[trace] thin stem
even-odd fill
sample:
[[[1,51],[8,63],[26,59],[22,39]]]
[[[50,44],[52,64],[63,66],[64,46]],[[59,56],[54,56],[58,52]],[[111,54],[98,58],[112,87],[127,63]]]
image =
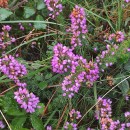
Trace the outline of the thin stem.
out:
[[[120,84],[126,80],[130,78],[130,76],[127,77],[123,80],[117,84],[106,93],[101,97],[103,98],[108,94]],[[77,124],[79,124],[90,111],[98,104],[100,100],[99,100],[91,107],[90,108],[86,113],[85,113]]]
[[[71,97],[69,100],[69,110],[73,109],[72,108]]]
[[[10,130],[12,130],[7,120],[1,110],[0,111],[0,112],[5,121],[8,126]]]
[[[94,88],[93,86],[94,90],[94,93],[95,103],[97,103],[97,97],[98,99],[97,92],[97,87],[95,82],[94,84]],[[99,113],[98,104],[96,104],[96,113],[98,117],[99,121],[99,127],[100,125],[100,120]],[[101,128],[101,127],[100,126],[100,128]]]

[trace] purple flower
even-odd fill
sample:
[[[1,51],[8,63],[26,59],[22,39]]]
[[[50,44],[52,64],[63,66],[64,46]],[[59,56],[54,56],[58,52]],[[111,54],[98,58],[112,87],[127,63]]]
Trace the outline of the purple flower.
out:
[[[81,56],[75,55],[72,51],[72,49],[70,49],[67,47],[62,45],[62,44],[59,43],[54,46],[53,51],[54,54],[52,60],[52,68],[53,72],[59,73],[62,74],[69,71],[72,73],[70,75],[65,77],[62,83],[63,96],[69,96],[67,97],[72,98],[74,95],[74,93],[78,93],[79,90],[81,86],[81,84],[86,82],[88,83],[88,87],[90,87],[92,86],[94,81],[96,81],[99,77],[99,69],[96,63],[91,62],[91,60],[88,64],[86,60]],[[78,71],[77,72],[77,73],[74,72]]]
[[[126,112],[124,113],[125,117],[130,117],[130,112]]]
[[[15,38],[11,37],[9,33],[9,32],[11,29],[12,28],[8,25],[3,25],[2,30],[4,31],[0,32],[0,48],[4,50],[6,47],[16,41]]]
[[[72,122],[73,123],[66,122],[64,126],[64,129],[66,130],[70,130],[68,129],[73,130],[77,130],[77,124],[76,124]]]
[[[12,29],[10,25],[4,25],[2,28],[3,31],[7,31],[8,32]]]
[[[125,2],[128,2],[126,3],[130,2],[130,0],[125,0]]]
[[[62,44],[59,43],[55,45],[53,49],[53,53],[54,53],[52,60],[52,68],[53,72],[59,73],[61,74],[69,71],[69,69],[72,73],[76,73],[75,72],[76,67],[78,64],[77,60],[76,62],[77,56],[73,54],[72,49],[70,49],[67,47],[62,45]]]
[[[21,83],[19,79],[20,78],[27,74],[27,72],[26,67],[17,61],[13,56],[9,55],[7,56],[6,54],[4,57],[0,59],[0,71],[4,73],[7,77],[13,80],[14,80],[14,81],[18,86],[25,87],[26,85],[26,83]]]
[[[80,112],[75,110],[76,109],[73,109],[69,112],[70,118],[76,119],[80,119],[82,117]]]
[[[117,42],[123,42],[125,38],[124,33],[120,31],[118,31],[114,34],[115,33],[109,34],[107,34],[108,36],[103,37],[107,39],[110,41],[115,40]]]
[[[130,48],[128,48],[127,51],[130,52]]]
[[[52,128],[49,124],[47,127],[46,125],[46,130],[52,130]]]
[[[3,121],[0,120],[0,129],[6,128],[5,127],[5,123],[4,125]]]
[[[82,84],[83,83],[87,82],[88,87],[91,87],[92,86],[94,81],[96,81],[99,77],[99,69],[96,63],[91,62],[91,60],[88,64],[86,60],[87,59],[85,59],[81,56],[79,56],[78,61],[78,66],[76,67],[81,67],[79,72],[78,72],[74,74],[70,74],[70,75],[65,77],[62,83],[63,96],[69,96],[67,97],[72,98],[74,95],[74,93],[78,93],[79,90]]]
[[[17,103],[19,104],[21,108],[25,109],[27,113],[31,113],[35,112],[35,109],[40,107],[38,106],[39,100],[40,99],[33,94],[34,93],[29,93],[27,89],[25,88],[19,88],[15,93],[14,91],[14,96],[15,94],[14,99],[16,99]]]
[[[71,21],[71,25],[69,29],[67,31],[72,33],[71,43],[72,47],[73,50],[76,46],[80,46],[82,45],[81,42],[80,37],[82,34],[86,34],[88,32],[86,22],[85,12],[83,8],[82,8],[77,5],[76,5],[72,12],[70,16]]]
[[[116,42],[123,42],[125,38],[124,34],[122,33],[124,32],[118,31],[116,33]]]
[[[61,2],[60,4],[59,0],[44,0],[45,4],[46,4],[47,8],[50,12],[49,16],[53,19],[54,19],[61,13],[63,8]]]

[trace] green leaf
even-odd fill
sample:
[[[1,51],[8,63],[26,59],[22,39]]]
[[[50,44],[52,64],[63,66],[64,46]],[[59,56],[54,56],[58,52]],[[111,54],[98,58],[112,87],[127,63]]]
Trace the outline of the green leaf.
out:
[[[18,129],[14,129],[17,130],[30,130],[26,128],[20,128]]]
[[[37,81],[42,81],[43,79],[42,75],[36,75],[35,78]]]
[[[118,85],[118,86],[124,96],[125,95],[128,93],[129,89],[129,84],[128,80],[124,80],[126,78],[127,77],[123,74],[117,74],[116,77],[115,84],[117,84],[123,80],[123,82]]]
[[[35,24],[34,22],[34,26],[37,30],[44,29],[46,28],[46,24],[42,23],[40,23],[36,22]],[[37,21],[43,21],[43,17],[41,15],[37,15],[36,20]]]
[[[130,60],[124,65],[124,69],[128,71],[130,71]]]
[[[10,16],[12,14],[14,14],[12,12],[6,9],[2,8],[0,8],[0,21],[4,20]]]
[[[32,123],[32,125],[35,130],[44,130],[44,127],[42,121],[35,115],[34,114],[30,115],[31,125]]]
[[[42,114],[43,110],[44,112],[45,105],[43,103],[39,103],[38,106],[42,107],[35,110],[37,111],[35,112],[37,116],[38,115]]]
[[[41,10],[41,9],[45,8],[45,4],[44,4],[43,0],[39,0],[37,4],[37,10]]]
[[[51,72],[50,74],[49,72],[45,77],[45,79],[50,79],[52,76]]]
[[[41,82],[38,84],[38,87],[42,90],[46,88],[47,86],[47,82],[45,81]]]
[[[15,108],[11,108],[11,109],[7,111],[7,114],[13,116],[21,116],[27,114],[25,112],[21,112],[20,110]]]
[[[18,117],[17,117],[13,119],[11,125],[13,126],[13,130],[15,129],[19,130],[17,129],[22,128],[25,122],[27,117],[25,115],[24,117],[22,116]]]
[[[121,84],[120,83],[118,87],[119,87],[123,95],[126,95],[128,93],[129,89],[129,82],[127,80],[123,81]]]
[[[24,17],[27,18],[28,18],[35,14],[35,9],[30,7],[24,7]]]
[[[130,17],[128,17],[125,22],[125,26],[127,26],[127,25],[130,21]]]

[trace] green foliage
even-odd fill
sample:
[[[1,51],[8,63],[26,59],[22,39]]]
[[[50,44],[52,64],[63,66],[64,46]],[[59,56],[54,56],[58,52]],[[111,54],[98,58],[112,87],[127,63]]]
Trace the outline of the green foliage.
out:
[[[105,63],[109,63],[112,62],[113,64],[118,62],[118,65],[121,65],[127,63],[130,57],[130,53],[126,50],[130,47],[130,40],[126,41],[124,41],[124,42],[118,45],[119,46],[118,49],[116,49],[112,46],[109,52],[105,57],[106,58],[101,59],[102,64],[101,67],[102,68],[104,69],[107,68],[105,64]],[[112,54],[111,56],[112,52],[114,52],[114,57]]]
[[[83,38],[81,37],[82,46],[78,47],[72,51],[76,54],[81,55],[88,61],[95,61],[95,57],[100,56],[102,51],[105,50],[107,44],[111,45],[110,51],[103,60],[101,59],[100,69],[105,69],[104,73],[100,72],[100,78],[95,82],[97,89],[96,93],[98,97],[106,94],[105,98],[110,98],[112,101],[112,116],[113,120],[119,120],[125,123],[124,112],[129,110],[129,102],[126,102],[124,96],[129,95],[130,91],[129,85],[130,79],[125,80],[130,74],[130,52],[126,51],[130,47],[129,20],[130,22],[129,13],[129,4],[122,2],[124,1],[104,0],[106,1],[96,0],[61,0],[64,8],[62,13],[54,20],[48,16],[49,12],[43,0],[30,0],[19,5],[19,1],[13,1],[9,0],[9,4],[8,9],[4,8],[0,8],[0,26],[9,24],[12,28],[8,35],[16,38],[16,42],[8,47],[5,53],[13,55],[18,54],[21,58],[17,58],[19,62],[25,65],[29,73],[24,77],[20,78],[20,80],[26,82],[29,92],[33,92],[40,100],[39,106],[42,108],[37,108],[35,112],[31,114],[27,113],[21,108],[19,106],[14,98],[14,93],[17,89],[17,87],[9,90],[7,89],[14,85],[14,82],[1,73],[0,82],[1,86],[0,91],[5,93],[0,95],[0,107],[10,125],[13,130],[28,130],[32,129],[37,130],[44,130],[47,125],[49,124],[55,129],[59,121],[61,121],[58,130],[63,129],[63,126],[66,121],[73,121],[69,117],[69,111],[73,108],[82,112],[83,120],[78,124],[78,129],[83,130],[89,127],[94,127],[95,130],[100,130],[100,127],[94,117],[96,107],[90,108],[95,105],[95,102],[93,88],[88,88],[87,84],[83,84],[80,90],[71,100],[62,96],[63,93],[61,88],[61,84],[65,76],[70,73],[62,74],[57,74],[52,72],[51,61],[53,54],[53,46],[60,42],[70,48],[70,39],[72,35],[66,31],[70,25],[70,18],[69,16],[74,6],[77,5],[84,8],[86,12],[88,33]],[[104,35],[108,33],[115,33],[117,30],[125,32],[125,42],[119,43],[104,40]],[[109,86],[106,76],[112,76],[113,85]],[[106,63],[110,63],[111,61],[114,65],[110,67],[106,67]],[[18,23],[21,23],[25,30],[20,30]],[[119,48],[115,49],[113,45],[118,44]],[[9,41],[3,37],[4,43]],[[119,85],[113,89],[111,88],[119,83]],[[0,53],[2,54],[3,50],[1,49]],[[96,52],[93,48],[97,48]],[[110,54],[114,51],[114,55]],[[0,120],[4,120],[1,116]],[[3,21],[7,19],[9,21]],[[76,69],[82,69],[80,67]],[[5,130],[8,129],[6,126]]]
[[[34,27],[39,30],[41,29],[45,29],[46,28],[46,24],[42,23],[40,23],[36,22],[35,24],[34,22]],[[44,20],[42,16],[41,15],[37,15],[36,17],[36,21],[43,21]]]
[[[9,16],[13,14],[11,11],[3,8],[0,8],[0,21],[6,20]]]
[[[22,129],[24,130],[24,128],[22,128],[25,122],[27,117],[25,116],[21,116],[19,117],[15,117],[12,121],[11,125],[13,129],[13,130],[17,130]]]
[[[21,111],[19,108],[18,104],[16,102],[13,98],[13,94],[14,93],[10,92],[8,93],[2,98],[1,102],[3,110],[5,113],[11,116],[22,116],[26,114],[25,111]]]
[[[24,17],[27,18],[28,18],[35,14],[35,9],[31,7],[24,7]]]
[[[38,87],[42,90],[46,88],[47,86],[47,82],[45,81],[41,82],[38,84]]]
[[[45,3],[44,5],[43,0],[38,0],[37,3],[37,10],[41,10],[45,8]]]
[[[31,123],[34,129],[37,130],[43,130],[44,128],[42,121],[35,115],[31,114],[33,115],[30,115],[30,117]]]

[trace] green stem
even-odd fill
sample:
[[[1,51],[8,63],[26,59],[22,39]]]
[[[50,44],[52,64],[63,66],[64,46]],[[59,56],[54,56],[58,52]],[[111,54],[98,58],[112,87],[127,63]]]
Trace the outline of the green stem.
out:
[[[97,87],[95,82],[94,84],[94,95],[95,103],[97,103]],[[96,113],[98,117],[99,121],[99,125],[101,129],[100,123],[100,119],[99,115],[98,104],[96,106],[96,112],[98,113]]]
[[[69,100],[69,112],[72,108],[71,97]]]

